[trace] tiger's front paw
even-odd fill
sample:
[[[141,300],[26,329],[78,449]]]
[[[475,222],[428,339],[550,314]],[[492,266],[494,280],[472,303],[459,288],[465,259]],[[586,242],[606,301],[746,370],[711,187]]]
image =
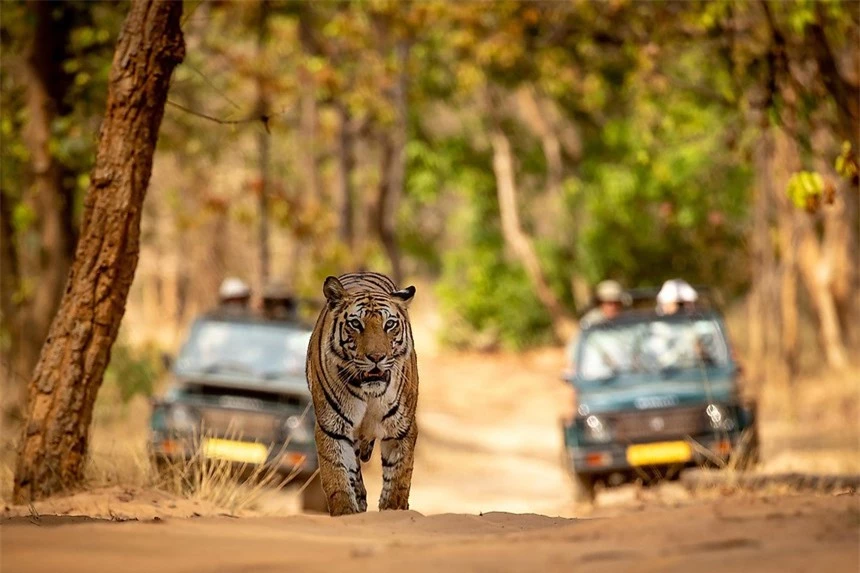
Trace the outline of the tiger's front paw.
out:
[[[379,506],[379,511],[390,510],[409,510],[409,505],[408,501],[409,493],[408,489],[393,490],[389,495],[384,496],[380,499]]]
[[[330,516],[334,517],[337,516],[354,514],[361,512],[360,508],[355,504],[350,493],[343,491],[337,491],[328,496],[328,504]]]

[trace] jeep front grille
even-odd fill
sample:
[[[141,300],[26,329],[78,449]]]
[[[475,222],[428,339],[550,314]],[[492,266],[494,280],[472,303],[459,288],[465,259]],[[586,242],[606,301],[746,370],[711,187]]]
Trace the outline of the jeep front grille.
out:
[[[269,413],[252,412],[239,410],[216,408],[203,408],[201,412],[203,431],[206,435],[228,438],[245,441],[259,441],[269,443],[277,441],[279,432],[278,417]]]
[[[666,409],[657,409],[623,413],[613,416],[611,425],[615,439],[619,441],[644,441],[657,439],[682,438],[688,435],[696,435],[710,430],[704,416],[704,408],[700,406],[694,407]]]

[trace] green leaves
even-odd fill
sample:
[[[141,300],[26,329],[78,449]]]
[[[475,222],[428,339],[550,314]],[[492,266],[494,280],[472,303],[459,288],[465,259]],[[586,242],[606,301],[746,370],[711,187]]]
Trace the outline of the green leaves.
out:
[[[787,185],[786,193],[793,204],[798,208],[803,209],[809,213],[817,212],[822,203],[831,204],[835,197],[835,189],[832,183],[825,180],[818,172],[801,171],[792,175]]]

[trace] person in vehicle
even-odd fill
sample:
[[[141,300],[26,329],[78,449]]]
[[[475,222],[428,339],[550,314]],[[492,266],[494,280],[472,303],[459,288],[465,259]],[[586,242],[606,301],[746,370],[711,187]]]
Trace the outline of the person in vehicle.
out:
[[[223,280],[219,288],[218,296],[219,300],[218,312],[229,315],[246,315],[250,310],[250,302],[251,294],[250,287],[243,281],[236,277],[228,277]]]
[[[582,329],[594,324],[615,318],[620,314],[623,308],[624,297],[625,291],[618,282],[613,280],[604,280],[597,285],[595,295],[597,306],[585,314],[579,322]]]
[[[695,310],[695,304],[698,299],[698,294],[694,288],[685,281],[681,279],[673,279],[665,281],[657,295],[657,310],[658,314],[667,315],[672,315],[683,309],[688,310]]]
[[[657,322],[652,326],[651,349],[662,367],[678,364],[686,360],[696,360],[708,364],[713,362],[712,353],[709,349],[713,334],[708,325],[696,323],[696,328],[671,328],[666,324]],[[657,296],[657,313],[664,316],[674,315],[681,311],[691,312],[695,310],[698,293],[690,284],[681,279],[671,279],[664,283]]]
[[[262,297],[263,309],[263,313],[266,318],[274,320],[292,320],[297,318],[297,302],[295,297],[287,287],[281,283],[272,283],[265,288]]]
[[[586,313],[580,320],[580,329],[588,328],[589,326],[613,319],[621,313],[624,304],[625,292],[622,286],[615,280],[603,280],[596,286],[595,293],[596,306]],[[575,370],[575,358],[577,350],[579,336],[578,334],[571,339],[567,349],[568,362],[563,376],[572,375]]]

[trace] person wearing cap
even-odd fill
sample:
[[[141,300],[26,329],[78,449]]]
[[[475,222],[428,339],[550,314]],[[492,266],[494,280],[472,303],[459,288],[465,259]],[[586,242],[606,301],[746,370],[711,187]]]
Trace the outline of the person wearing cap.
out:
[[[617,317],[621,312],[623,307],[625,291],[618,282],[613,280],[604,280],[597,285],[595,295],[597,306],[585,314],[580,321],[580,326],[583,328]]]
[[[266,318],[274,320],[288,320],[297,318],[297,302],[294,296],[288,288],[283,283],[273,283],[266,286],[262,295],[263,313]]]
[[[691,329],[680,330],[662,322],[656,322],[651,325],[652,332],[648,344],[650,352],[655,356],[660,367],[676,364],[685,359],[696,359],[706,363],[714,362],[707,341],[712,338],[713,326],[709,323],[700,323],[694,320]],[[665,282],[658,293],[656,312],[663,316],[671,316],[683,311],[689,312],[695,310],[695,304],[698,299],[698,293],[690,284],[681,279],[670,279]],[[681,339],[689,336],[693,339]]]
[[[218,311],[226,314],[237,315],[246,314],[249,310],[249,306],[251,294],[250,287],[243,281],[236,277],[228,277],[223,280],[219,288],[219,302]]]
[[[692,310],[698,298],[698,294],[694,288],[685,281],[681,279],[673,279],[665,281],[657,295],[657,313],[664,315],[669,315],[674,314],[683,308],[688,310]]]
[[[595,293],[596,306],[587,312],[580,320],[580,328],[583,329],[602,322],[616,318],[622,311],[625,299],[625,291],[618,281],[610,280],[603,280],[596,286]],[[571,376],[575,369],[575,360],[579,339],[577,335],[572,338],[567,348],[568,364],[563,376]]]

